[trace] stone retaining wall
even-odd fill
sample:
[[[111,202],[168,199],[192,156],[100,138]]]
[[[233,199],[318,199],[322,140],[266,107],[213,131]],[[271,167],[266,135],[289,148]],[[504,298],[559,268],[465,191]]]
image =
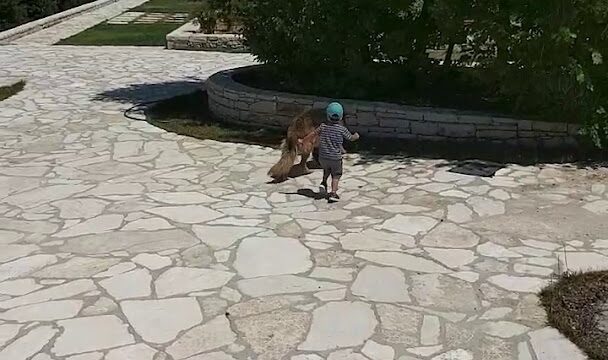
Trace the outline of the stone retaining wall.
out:
[[[521,120],[485,114],[445,109],[407,106],[388,103],[348,100],[338,100],[344,105],[346,122],[350,129],[370,137],[428,140],[479,141],[497,141],[522,146],[533,146],[542,145],[551,147],[576,144],[579,126],[571,124]],[[295,116],[307,109],[324,107],[333,99],[255,89],[233,81],[233,75],[251,68],[245,67],[219,72],[209,78],[207,85],[210,111],[216,116],[231,122],[266,127],[275,127],[286,128]]]
[[[166,45],[168,49],[181,50],[189,50],[212,51],[240,53],[245,53],[249,51],[244,42],[243,37],[235,34],[205,34],[197,32],[198,26],[193,22],[189,22],[175,30],[166,36]]]

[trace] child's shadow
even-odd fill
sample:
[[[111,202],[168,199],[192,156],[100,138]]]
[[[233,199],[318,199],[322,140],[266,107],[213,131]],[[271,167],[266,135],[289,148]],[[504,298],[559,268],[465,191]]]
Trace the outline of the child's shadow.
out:
[[[314,190],[308,189],[299,189],[294,193],[284,193],[282,194],[289,195],[298,195],[302,196],[316,200],[321,200],[328,199],[327,195],[325,193],[317,192],[312,191]]]

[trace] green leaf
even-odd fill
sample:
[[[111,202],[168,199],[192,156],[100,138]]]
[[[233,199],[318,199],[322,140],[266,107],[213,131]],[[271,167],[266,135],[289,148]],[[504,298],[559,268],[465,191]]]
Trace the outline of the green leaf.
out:
[[[602,65],[603,63],[603,57],[601,53],[599,51],[595,50],[594,50],[591,55],[593,65]]]

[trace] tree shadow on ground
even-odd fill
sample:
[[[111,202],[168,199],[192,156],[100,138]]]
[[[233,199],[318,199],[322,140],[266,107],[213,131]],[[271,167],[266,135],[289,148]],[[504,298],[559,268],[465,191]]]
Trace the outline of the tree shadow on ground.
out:
[[[204,88],[205,81],[197,78],[189,78],[191,79],[180,81],[173,81],[157,83],[149,83],[131,84],[126,86],[105,91],[96,95],[93,99],[97,101],[106,101],[135,104],[145,103],[167,99],[177,96],[195,92]]]
[[[448,171],[451,172],[466,175],[484,177],[493,177],[497,171],[507,166],[506,163],[483,160],[477,160],[470,158],[458,160],[459,159],[450,159],[445,156],[438,156],[435,160],[443,160],[434,166],[437,168],[449,168]],[[377,155],[370,153],[362,152],[359,159],[354,162],[354,165],[367,165],[377,163],[381,163],[385,161],[396,162],[400,165],[394,170],[399,170],[411,165],[422,159],[429,159],[429,157],[424,155],[413,156],[403,153],[388,155]]]
[[[583,144],[579,146],[564,146],[555,148],[538,146],[534,147],[522,147],[487,141],[458,142],[454,141],[436,141],[389,139],[367,139],[363,137],[360,143],[349,144],[348,151],[360,154],[356,164],[363,165],[385,161],[395,161],[405,165],[409,165],[420,159],[443,160],[436,166],[445,167],[458,167],[455,172],[461,172],[465,171],[486,173],[494,168],[494,172],[507,164],[530,165],[541,165],[547,163],[571,163],[578,167],[585,168],[598,168],[607,166],[608,154],[607,150],[599,150],[588,145]],[[481,170],[482,166],[486,170]]]

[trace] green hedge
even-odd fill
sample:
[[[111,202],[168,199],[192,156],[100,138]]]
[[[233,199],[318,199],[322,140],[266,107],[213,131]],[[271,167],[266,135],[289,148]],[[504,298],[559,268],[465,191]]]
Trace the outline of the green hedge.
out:
[[[462,80],[464,69],[473,67],[475,74],[464,77],[462,92],[474,87],[482,89],[477,94],[481,103],[491,97],[510,113],[518,115],[532,115],[549,120],[586,123],[585,130],[598,146],[608,138],[608,0],[363,0],[216,0],[218,9],[226,9],[226,3],[244,25],[244,34],[254,55],[261,61],[273,65],[274,75],[283,85],[315,91],[320,87],[335,95],[351,94],[358,81],[399,92],[397,78],[409,78],[413,81],[400,80],[405,94],[422,79],[439,79],[446,84],[446,77],[454,76],[454,84]],[[428,49],[444,49],[446,55],[439,59],[427,56]]]
[[[243,3],[239,0],[200,0],[198,8],[190,15],[194,16],[202,32],[207,33],[217,33],[219,25],[223,25],[225,31],[230,31],[239,26],[238,13]]]
[[[0,32],[28,22],[42,18],[87,3],[95,0],[0,0]]]

